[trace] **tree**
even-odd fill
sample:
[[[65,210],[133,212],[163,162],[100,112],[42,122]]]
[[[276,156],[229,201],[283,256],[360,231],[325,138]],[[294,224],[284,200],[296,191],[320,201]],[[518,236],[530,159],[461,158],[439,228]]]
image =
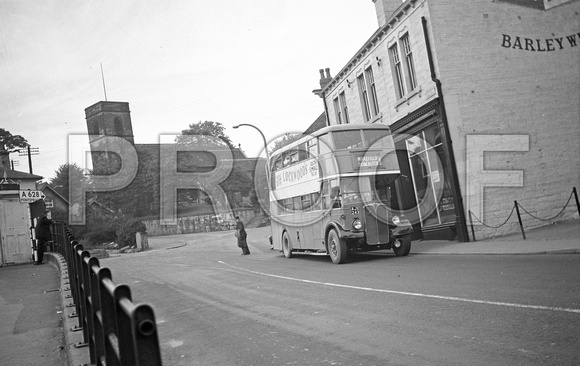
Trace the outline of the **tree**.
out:
[[[253,180],[249,177],[247,173],[243,171],[239,168],[234,165],[233,169],[227,179],[220,183],[220,185],[226,194],[231,205],[233,206],[235,203],[234,193],[240,193],[242,197],[248,196],[248,195],[253,188]]]
[[[83,169],[79,167],[76,163],[67,163],[59,166],[55,173],[55,177],[50,180],[49,184],[51,187],[53,189],[62,196],[70,200],[69,195],[69,184],[81,184],[87,181],[88,177],[84,173]]]
[[[299,133],[288,133],[283,136],[283,137],[278,139],[274,142],[274,146],[271,149],[270,154],[287,145],[303,137],[303,135]]]
[[[19,135],[13,135],[8,131],[0,127],[0,151],[4,151],[13,152],[21,148],[25,148],[29,145],[26,139]]]
[[[97,198],[98,202],[120,214],[136,218],[141,217],[156,217],[159,213],[160,181],[160,169],[159,154],[157,150],[153,149],[138,149],[138,166],[137,173],[133,181],[127,186],[119,190],[104,192],[99,192]]]
[[[188,129],[182,130],[182,134],[176,138],[176,143],[190,143],[194,144],[198,147],[202,147],[208,149],[223,149],[227,147],[233,148],[233,144],[230,139],[225,133],[225,127],[219,122],[207,121],[203,122],[199,122],[190,124]],[[212,136],[221,140],[223,144],[218,140],[214,139],[208,139],[200,138],[199,135]]]

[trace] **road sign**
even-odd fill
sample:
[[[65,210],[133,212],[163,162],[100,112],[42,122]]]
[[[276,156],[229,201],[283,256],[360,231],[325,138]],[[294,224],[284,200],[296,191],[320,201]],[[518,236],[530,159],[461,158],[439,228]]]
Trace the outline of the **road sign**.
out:
[[[19,196],[21,204],[22,203],[31,203],[41,199],[45,199],[45,195],[41,192],[43,191],[33,190],[20,190]]]

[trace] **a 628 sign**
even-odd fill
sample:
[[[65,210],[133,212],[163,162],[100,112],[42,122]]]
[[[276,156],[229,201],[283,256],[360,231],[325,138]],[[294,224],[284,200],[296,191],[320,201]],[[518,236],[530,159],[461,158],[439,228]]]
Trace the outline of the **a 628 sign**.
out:
[[[19,193],[20,202],[23,203],[31,203],[41,199],[45,199],[45,195],[41,192],[43,191],[33,190],[21,190]]]

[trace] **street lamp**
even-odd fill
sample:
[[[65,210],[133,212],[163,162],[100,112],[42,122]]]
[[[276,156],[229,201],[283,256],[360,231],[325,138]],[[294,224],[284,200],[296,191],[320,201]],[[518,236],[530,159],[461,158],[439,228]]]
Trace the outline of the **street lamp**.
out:
[[[251,127],[257,130],[260,134],[263,140],[264,147],[266,155],[266,163],[265,165],[266,173],[268,195],[270,191],[271,193],[270,184],[271,186],[270,175],[270,156],[268,151],[267,142],[265,137],[262,131],[257,127],[251,124],[247,124],[243,123],[245,124],[240,124],[232,127],[235,129],[239,128],[241,126],[246,126]]]
[[[232,127],[235,129],[239,128],[241,126],[248,126],[253,128],[257,130],[260,134],[263,140],[265,152],[266,154],[266,175],[268,182],[268,188],[270,184],[270,173],[269,164],[270,158],[268,150],[267,143],[266,139],[262,131],[257,127],[251,124],[242,123],[244,124],[242,124],[237,125]]]

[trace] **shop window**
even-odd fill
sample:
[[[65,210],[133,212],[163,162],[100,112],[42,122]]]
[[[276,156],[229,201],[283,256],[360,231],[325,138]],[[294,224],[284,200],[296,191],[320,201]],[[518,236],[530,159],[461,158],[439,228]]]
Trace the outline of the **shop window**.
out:
[[[448,224],[455,222],[455,207],[449,179],[449,170],[447,166],[442,145],[440,130],[437,125],[432,125],[405,140],[410,170],[416,202],[422,202],[418,206],[418,212],[422,227],[434,226]]]

